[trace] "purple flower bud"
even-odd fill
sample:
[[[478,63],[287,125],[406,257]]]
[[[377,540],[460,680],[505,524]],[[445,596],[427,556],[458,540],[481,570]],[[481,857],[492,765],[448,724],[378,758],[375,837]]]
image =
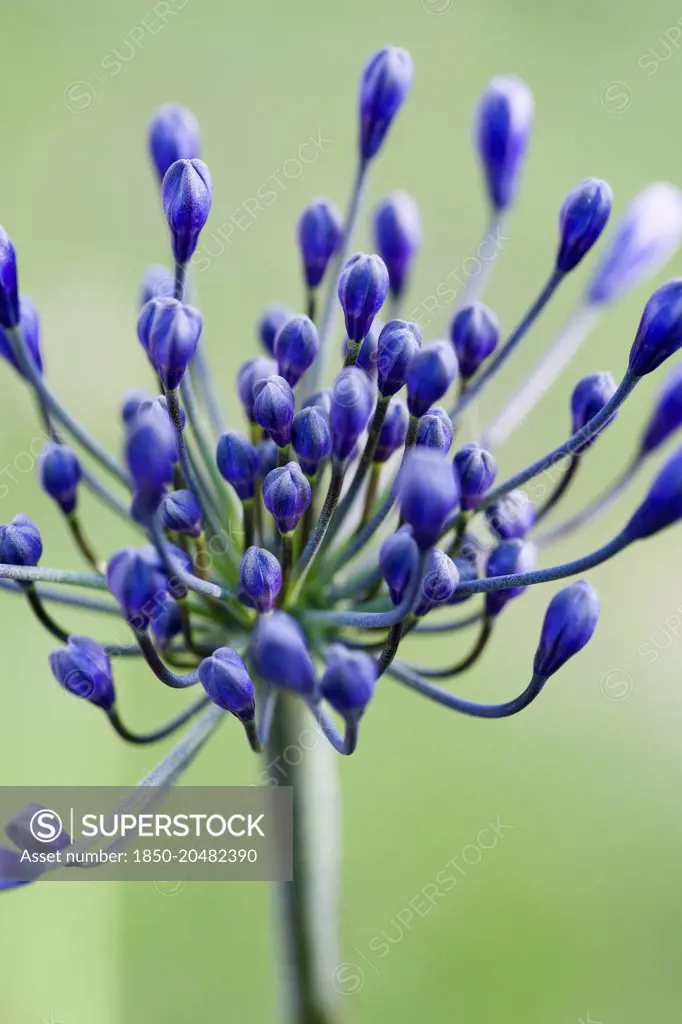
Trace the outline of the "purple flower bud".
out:
[[[652,452],[662,445],[682,424],[682,365],[678,364],[670,372],[659,393],[656,403],[642,437],[640,448],[640,456],[644,456]]]
[[[457,506],[459,498],[458,487],[450,461],[441,452],[424,448],[416,450],[409,455],[399,477],[398,483],[401,513],[404,521],[412,526],[415,539],[421,551],[426,550],[437,543],[448,519]]]
[[[77,492],[82,473],[79,461],[74,451],[66,445],[49,441],[44,447],[40,457],[38,473],[40,484],[49,496],[54,499],[67,516],[75,510],[77,503]]]
[[[288,320],[281,328],[275,340],[274,352],[278,365],[278,372],[289,384],[293,389],[309,367],[313,364],[319,349],[319,341],[317,329],[312,321],[305,315],[297,315]]]
[[[117,601],[126,620],[138,631],[145,630],[153,618],[167,588],[168,582],[159,564],[158,555],[152,545],[146,545],[141,548],[123,548],[112,555],[107,564],[107,584],[110,591]]]
[[[172,164],[181,159],[190,160],[201,156],[201,143],[198,122],[194,115],[185,107],[175,104],[166,104],[157,111],[149,124],[148,135],[150,155],[161,182]]]
[[[44,367],[40,344],[40,322],[38,313],[33,303],[29,298],[22,296],[20,300],[20,328],[27,348],[38,371],[42,374]],[[19,367],[15,358],[13,348],[2,327],[0,325],[0,357],[5,359],[24,377],[23,371]]]
[[[306,399],[302,402],[302,409],[314,407],[318,408],[329,417],[331,410],[331,398],[329,389],[325,389],[313,393]]]
[[[0,563],[19,566],[36,566],[41,558],[43,550],[42,541],[38,529],[26,515],[16,514],[9,524],[0,524]]]
[[[418,547],[413,535],[412,526],[404,525],[384,540],[379,553],[379,566],[394,605],[398,605],[402,599],[416,565],[418,557]]]
[[[124,394],[121,406],[121,418],[125,426],[130,425],[137,415],[143,405],[149,406],[153,401],[152,396],[147,392],[141,389],[130,389]]]
[[[421,331],[417,324],[397,319],[388,322],[379,334],[377,352],[377,375],[379,391],[385,398],[395,394],[405,385],[409,365],[413,357],[421,349]]]
[[[387,266],[391,292],[396,299],[400,297],[404,291],[410,267],[421,244],[421,221],[417,206],[413,198],[405,192],[396,191],[381,201],[374,210],[374,237],[377,250]]]
[[[682,278],[677,278],[668,282],[656,290],[646,304],[629,357],[629,370],[639,378],[653,371],[682,346]]]
[[[296,527],[301,517],[310,504],[312,495],[310,484],[297,463],[291,462],[285,466],[273,469],[266,477],[263,484],[263,498],[266,507],[273,517],[281,534],[291,533]]]
[[[445,395],[457,374],[457,358],[453,349],[446,341],[436,341],[415,353],[409,364],[406,381],[408,397],[408,408],[411,415],[419,417],[425,414],[433,404]]]
[[[654,480],[647,495],[626,526],[625,533],[631,542],[654,534],[674,523],[682,516],[682,446],[665,462]]]
[[[338,288],[338,297],[344,313],[347,336],[353,342],[360,342],[369,332],[375,317],[385,301],[389,283],[388,272],[383,261],[379,256],[356,253],[345,264],[339,277]]]
[[[522,168],[532,129],[534,113],[534,103],[531,91],[523,81],[513,76],[500,76],[493,79],[482,94],[475,116],[475,130],[476,142],[485,175],[490,202],[496,210],[503,211],[512,204],[516,196]]]
[[[303,210],[298,223],[298,241],[301,252],[305,279],[308,288],[313,289],[320,285],[330,261],[338,249],[343,235],[343,218],[334,204],[325,199],[316,199]]]
[[[461,495],[461,509],[469,510],[475,508],[480,501],[493,484],[497,470],[497,464],[493,455],[475,443],[471,443],[460,449],[454,456],[453,465],[458,478]]]
[[[266,439],[257,445],[258,462],[257,477],[260,480],[264,480],[268,473],[277,467],[278,453],[277,444],[271,439]]]
[[[491,532],[500,540],[519,539],[524,537],[534,524],[536,516],[535,506],[524,490],[519,489],[511,491],[485,509],[485,517]]]
[[[253,414],[255,420],[277,444],[281,448],[289,444],[295,407],[295,399],[289,383],[282,377],[275,374],[267,378],[256,381],[254,385],[254,397]]]
[[[487,578],[502,576],[532,571],[535,567],[537,553],[535,547],[532,543],[518,539],[503,541],[492,550],[487,560],[485,574]],[[491,591],[486,594],[485,601],[485,611],[487,616],[492,617],[497,616],[511,599],[518,597],[528,588],[526,586],[508,588],[500,591]]]
[[[420,418],[415,439],[416,446],[437,449],[444,453],[448,453],[454,438],[454,430],[451,419],[445,409],[435,406],[430,409]]]
[[[241,560],[239,577],[240,581],[240,598],[246,603],[263,613],[271,611],[275,606],[282,584],[282,570],[278,559],[270,552],[262,548],[251,546],[247,550]]]
[[[158,298],[173,298],[175,290],[174,274],[165,266],[158,264],[153,264],[147,268],[142,279],[139,300],[139,306],[141,310],[150,300]]]
[[[198,668],[198,675],[202,686],[213,703],[236,716],[246,723],[253,719],[255,711],[255,689],[244,660],[236,651],[228,647],[222,647],[214,651],[212,655],[201,662]]]
[[[169,646],[174,638],[180,634],[183,628],[182,615],[178,602],[166,592],[158,598],[150,624],[154,640],[159,647],[163,649]]]
[[[453,597],[459,583],[459,574],[456,564],[445,552],[438,548],[433,548],[429,555],[428,564],[422,580],[420,600],[415,610],[416,616],[423,616],[434,607],[448,603]]]
[[[455,314],[450,327],[450,335],[458,360],[460,373],[463,380],[469,380],[477,371],[481,365],[494,351],[498,345],[500,334],[499,322],[493,312],[481,302],[474,302],[463,307]]]
[[[347,721],[356,722],[362,717],[372,697],[376,685],[378,670],[375,660],[363,652],[349,650],[341,644],[333,644],[327,650],[325,668],[321,681],[322,694],[334,710]]]
[[[195,251],[200,233],[208,219],[212,202],[212,188],[211,177],[208,167],[200,159],[179,159],[170,166],[163,179],[162,188],[162,199],[165,215],[171,232],[173,256],[179,264],[186,264],[191,258]]]
[[[406,407],[400,399],[395,397],[390,400],[380,432],[374,456],[374,463],[384,463],[399,449],[404,445],[407,435],[409,420],[409,415]]]
[[[559,218],[560,238],[556,264],[558,270],[567,273],[576,267],[600,237],[608,221],[612,209],[613,195],[611,188],[606,182],[595,178],[586,178],[567,195],[561,207]]]
[[[66,691],[88,701],[94,705],[105,710],[111,709],[115,701],[115,694],[110,659],[105,649],[97,642],[87,636],[71,636],[66,647],[51,652],[49,656],[49,664],[55,678]]]
[[[137,326],[138,337],[165,388],[172,390],[178,387],[196,350],[202,330],[203,323],[200,311],[171,298],[159,298],[150,300],[140,313]]]
[[[284,612],[276,611],[269,615],[259,618],[253,636],[251,647],[251,657],[257,676],[265,682],[307,696],[312,696],[317,692],[318,686],[314,666],[308,651],[306,639],[298,623]]]
[[[257,381],[268,378],[277,373],[277,365],[275,361],[266,357],[261,356],[250,359],[242,365],[237,376],[237,390],[247,418],[251,422],[255,422],[253,413],[254,403],[254,386]]]
[[[589,375],[578,382],[571,397],[572,433],[576,433],[584,427],[608,402],[616,391],[616,384],[610,372],[602,372]],[[596,440],[596,435],[574,450],[574,454],[579,454],[583,452]],[[616,413],[609,422],[615,418]]]
[[[21,319],[16,254],[13,244],[4,228],[0,226],[0,327],[10,329],[18,325]]]
[[[678,248],[682,239],[682,193],[670,183],[658,182],[649,185],[636,196],[619,223],[588,286],[586,300],[592,304],[608,303],[620,298],[633,287],[648,280],[660,270]]]
[[[260,340],[263,346],[270,354],[274,354],[275,339],[279,331],[295,314],[281,303],[273,303],[266,307],[258,320],[257,329]],[[270,370],[267,377],[274,371]]]
[[[160,404],[153,402],[147,406],[143,404],[128,428],[125,450],[125,459],[137,490],[148,496],[158,495],[159,499],[164,487],[172,482],[174,468],[178,458],[177,439],[175,431],[167,412]]]
[[[365,373],[356,367],[347,367],[338,374],[331,389],[331,400],[330,423],[333,455],[342,461],[350,456],[356,443],[366,427],[374,404],[373,386]]]
[[[546,679],[555,673],[572,657],[582,650],[594,634],[598,621],[600,610],[599,596],[589,582],[581,580],[571,584],[557,593],[550,602],[544,620],[539,644],[535,655],[533,669],[537,676]]]
[[[371,57],[364,69],[361,79],[359,101],[360,123],[360,137],[359,144],[361,156],[365,162],[377,154],[398,111],[409,94],[413,78],[413,65],[411,57],[406,50],[388,45],[380,50]]]
[[[314,406],[305,408],[295,415],[292,427],[292,443],[305,474],[310,477],[316,476],[320,467],[329,455],[331,448],[331,435],[328,416],[319,408]]]
[[[216,460],[219,471],[225,480],[232,485],[240,499],[249,500],[253,498],[255,493],[255,483],[259,469],[259,455],[257,449],[239,432],[229,432],[223,434],[217,443]]]
[[[170,531],[197,537],[201,534],[203,528],[201,508],[194,494],[190,490],[182,489],[173,491],[165,495],[161,501],[159,509],[160,517],[164,529]]]

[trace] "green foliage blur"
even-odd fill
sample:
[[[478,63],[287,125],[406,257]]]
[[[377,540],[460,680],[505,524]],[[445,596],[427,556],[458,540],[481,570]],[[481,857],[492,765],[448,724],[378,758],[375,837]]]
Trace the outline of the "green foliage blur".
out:
[[[152,384],[134,329],[138,280],[146,264],[166,260],[167,238],[145,148],[145,125],[157,106],[172,99],[188,104],[200,119],[216,193],[204,244],[214,254],[196,278],[212,366],[234,416],[234,370],[255,347],[254,321],[266,301],[302,301],[293,225],[303,203],[321,193],[344,205],[354,166],[357,78],[367,55],[387,41],[410,49],[416,64],[416,85],[372,174],[369,203],[398,186],[416,195],[423,215],[425,243],[410,295],[416,306],[477,246],[486,212],[470,141],[471,110],[482,87],[495,73],[516,73],[528,81],[536,96],[537,120],[523,190],[488,297],[507,329],[519,318],[551,268],[560,200],[583,176],[604,176],[615,189],[617,215],[644,183],[662,178],[681,184],[682,9],[667,0],[575,0],[571,5],[527,0],[295,0],[252,4],[206,0],[118,0],[117,4],[7,0],[3,3],[1,219],[18,246],[22,286],[42,312],[46,363],[54,389],[102,439],[119,446],[118,403],[126,388]],[[595,640],[519,719],[497,722],[464,721],[383,679],[356,756],[340,765],[346,828],[343,853],[346,1010],[352,1022],[479,1021],[493,1024],[633,1024],[680,1019],[682,914],[678,894],[682,829],[678,801],[682,756],[680,527],[638,547],[591,574],[604,606]],[[191,884],[168,896],[148,884],[87,884],[38,885],[3,897],[0,910],[0,1020],[9,1024],[183,1024],[187,1021],[271,1021],[275,1002],[270,894],[265,886]],[[0,595],[4,652],[0,714],[0,783],[131,784],[155,763],[158,751],[126,749],[91,708],[66,698],[51,678],[45,657],[53,645],[16,597]],[[566,436],[569,392],[582,373],[610,369],[618,379],[647,293],[639,290],[612,311],[548,398],[500,454],[505,475]],[[45,565],[79,565],[56,511],[39,492],[26,455],[39,432],[28,395],[8,367],[2,367],[2,521],[23,510],[45,531]],[[525,686],[550,588],[536,588],[503,614],[494,646],[461,692],[501,699]],[[661,377],[645,383],[589,457],[569,503],[571,511],[597,492],[628,460]],[[227,725],[187,778],[194,784],[252,783],[258,770],[240,734]],[[173,701],[143,669],[127,665],[117,676],[122,710],[140,728],[165,717]],[[520,380],[578,299],[589,267],[579,269],[512,362],[504,387]],[[643,478],[608,517],[555,553],[559,557],[581,553],[618,530],[647,483]],[[125,530],[86,497],[87,527],[104,555],[126,540]],[[422,894],[455,857],[457,884],[430,906]],[[123,639],[113,620],[96,624],[63,611],[62,620],[106,639]],[[453,659],[457,642],[449,640],[414,648],[420,659]],[[310,137],[325,143],[299,176],[290,162]],[[497,383],[476,411],[471,431],[495,410],[504,392]],[[492,849],[481,849],[476,836],[497,818],[508,827]],[[266,209],[250,213],[247,200],[268,182],[278,195]],[[441,332],[452,310],[444,308],[426,334]],[[666,275],[682,271],[679,256]]]

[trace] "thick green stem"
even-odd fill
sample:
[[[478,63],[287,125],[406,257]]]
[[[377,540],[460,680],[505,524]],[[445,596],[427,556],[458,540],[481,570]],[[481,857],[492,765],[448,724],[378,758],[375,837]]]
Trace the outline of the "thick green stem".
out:
[[[338,917],[340,848],[339,833],[339,802],[335,754],[321,734],[319,727],[298,697],[283,693],[278,704],[265,754],[266,764],[261,781],[294,787],[293,882],[277,883],[276,901],[280,919],[280,943],[278,975],[285,989],[286,1024],[339,1024],[338,995],[333,982],[341,960],[337,933]]]

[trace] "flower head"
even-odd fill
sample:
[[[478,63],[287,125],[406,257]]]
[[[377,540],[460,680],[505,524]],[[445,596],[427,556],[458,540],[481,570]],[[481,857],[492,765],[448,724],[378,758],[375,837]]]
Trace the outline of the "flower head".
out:
[[[386,323],[379,335],[377,346],[377,374],[379,391],[385,397],[389,397],[397,393],[406,383],[409,366],[413,357],[421,347],[421,332],[417,324],[401,320],[392,320]]]
[[[196,350],[202,330],[203,322],[199,311],[172,298],[156,298],[150,300],[140,312],[137,328],[140,341],[165,388],[172,390],[178,387]]]
[[[199,235],[209,217],[212,201],[212,184],[209,169],[201,159],[179,159],[169,166],[162,183],[162,199],[164,211],[171,233],[173,255],[178,264],[185,264],[190,260],[197,246]]]
[[[273,554],[265,549],[252,546],[247,549],[241,561],[239,575],[241,593],[246,597],[248,603],[262,613],[271,611],[275,606],[282,584],[282,570],[279,562]]]
[[[377,666],[375,661],[365,653],[349,650],[338,643],[329,647],[326,654],[325,667],[320,684],[322,694],[336,712],[348,720],[357,721],[364,713],[373,695],[377,679]]]
[[[417,563],[419,549],[414,538],[412,527],[408,525],[404,525],[385,539],[381,547],[379,557],[379,565],[383,578],[388,586],[390,595],[394,604],[399,604],[409,583],[411,575]]]
[[[545,679],[557,672],[567,661],[585,647],[595,632],[600,610],[599,598],[593,587],[586,580],[580,580],[569,585],[554,596],[548,607],[543,624],[539,645],[534,658],[534,673]]]
[[[650,488],[644,500],[632,516],[625,529],[625,534],[630,541],[639,540],[654,534],[676,522],[682,515],[682,448],[678,448],[662,467]]]
[[[333,256],[339,247],[343,234],[343,219],[337,207],[327,199],[316,199],[303,210],[298,223],[298,240],[303,262],[304,274],[307,286],[312,289],[319,285]]]
[[[28,297],[21,296],[19,303],[20,317],[19,327],[26,345],[36,367],[41,374],[44,368],[40,340],[40,319],[36,308]],[[3,328],[0,325],[0,357],[6,359],[23,377],[25,372],[18,366],[13,347]]]
[[[317,405],[303,409],[295,415],[292,426],[292,444],[305,474],[310,477],[315,477],[331,451],[331,433],[329,423],[329,417]]]
[[[17,263],[15,250],[12,242],[4,228],[0,226],[0,327],[7,329],[15,328],[20,322],[21,316],[18,281]]]
[[[243,500],[248,500],[254,497],[256,480],[259,473],[259,454],[256,448],[241,434],[237,432],[223,433],[218,442],[216,456],[217,466],[224,479],[233,486],[238,496]]]
[[[517,489],[510,492],[486,508],[485,515],[489,527],[496,537],[503,540],[524,538],[533,525],[536,517],[536,510],[534,504],[524,490]]]
[[[380,256],[357,253],[345,263],[340,275],[338,285],[338,297],[344,313],[346,329],[349,340],[360,343],[369,332],[376,315],[383,305],[388,291],[389,280],[386,266]]]
[[[253,636],[250,651],[255,671],[264,682],[304,695],[313,696],[318,688],[317,678],[305,637],[298,623],[284,612],[276,611],[268,616],[259,618]]]
[[[474,442],[458,450],[454,456],[453,465],[459,481],[462,509],[469,510],[475,508],[480,501],[493,484],[497,470],[497,464],[493,455]]]
[[[388,270],[390,290],[395,299],[400,298],[404,291],[409,271],[421,244],[421,221],[417,206],[413,198],[403,191],[393,193],[380,202],[375,209],[373,226],[376,247]]]
[[[75,510],[77,502],[78,488],[82,473],[79,461],[74,451],[66,445],[48,442],[41,453],[39,464],[39,477],[41,485],[48,495],[54,499],[65,514],[69,515]]]
[[[272,303],[265,308],[259,318],[257,326],[258,335],[263,346],[270,355],[274,355],[274,346],[276,337],[280,330],[295,314],[281,303]],[[264,376],[268,376],[275,370],[271,370]]]
[[[388,46],[376,52],[366,65],[362,75],[359,100],[360,114],[360,152],[363,160],[369,160],[377,154],[396,115],[406,98],[412,85],[413,73],[412,59],[407,51],[398,47]]]
[[[274,360],[260,356],[251,359],[242,365],[237,375],[237,390],[248,420],[254,422],[254,409],[255,397],[254,388],[256,383],[277,374],[277,364]]]
[[[71,636],[66,647],[52,652],[49,656],[49,663],[54,676],[61,686],[70,693],[106,710],[110,709],[115,701],[115,694],[110,659],[105,649],[97,642],[86,636]]]
[[[406,406],[399,398],[393,397],[389,403],[379,436],[374,456],[375,463],[385,463],[399,449],[403,447],[407,436],[409,421],[409,414]]]
[[[318,331],[312,321],[305,315],[291,317],[280,329],[275,339],[274,348],[274,354],[277,360],[279,373],[289,384],[293,389],[317,356],[319,345]]]
[[[447,454],[452,444],[454,437],[454,430],[451,419],[446,410],[440,407],[432,406],[419,420],[415,441],[416,446],[437,449]]]
[[[214,704],[246,721],[253,719],[255,706],[255,689],[244,660],[236,651],[229,647],[221,647],[214,651],[212,655],[201,662],[198,669],[199,679],[208,696]]]
[[[642,435],[640,446],[641,455],[649,454],[662,445],[682,424],[682,365],[676,365],[670,372],[659,393],[653,411]]]
[[[331,400],[330,423],[333,455],[338,459],[345,459],[350,455],[358,439],[367,425],[374,402],[372,386],[366,375],[356,367],[349,367],[342,370],[336,377],[331,392]]]
[[[26,515],[16,514],[9,524],[0,524],[0,562],[16,566],[36,566],[41,558],[43,550],[42,541],[38,529]]]
[[[150,122],[148,131],[149,151],[160,182],[172,164],[181,159],[190,160],[201,156],[201,142],[198,122],[193,114],[186,108],[177,104],[166,104],[159,109]]]
[[[560,239],[556,263],[558,271],[566,273],[575,268],[592,247],[601,235],[608,221],[612,209],[613,195],[611,188],[606,182],[595,178],[587,178],[574,188],[567,196],[562,205],[559,217]]]
[[[682,346],[682,277],[670,281],[656,290],[646,304],[629,356],[629,369],[637,378],[653,371]]]
[[[517,539],[503,541],[493,548],[487,560],[485,571],[486,577],[503,576],[530,571],[535,567],[537,554],[535,547],[532,543]],[[493,617],[499,615],[509,601],[521,595],[527,588],[523,586],[516,586],[504,590],[490,591],[486,596],[485,609],[488,616]]]
[[[608,371],[589,375],[578,382],[573,391],[571,398],[572,434],[576,434],[592,420],[608,402],[613,396],[616,390],[616,382]],[[595,441],[597,437],[593,437],[576,449],[574,454],[580,454]]]
[[[477,371],[480,366],[495,350],[499,342],[500,330],[498,320],[492,311],[480,301],[463,306],[455,315],[450,326],[450,337],[456,353],[462,380],[469,380]]]
[[[264,480],[263,489],[263,496],[266,507],[273,517],[279,531],[285,535],[295,529],[301,517],[310,504],[312,496],[311,486],[298,464],[293,461],[285,466],[273,469]]]
[[[187,489],[179,489],[164,495],[159,506],[159,512],[161,523],[166,530],[195,537],[200,535],[203,528],[201,508],[193,492]]]
[[[436,341],[416,352],[410,361],[406,378],[409,412],[414,416],[419,417],[425,414],[432,404],[444,396],[457,375],[457,359],[453,349],[446,341]]]
[[[290,384],[281,376],[275,374],[267,378],[255,381],[254,390],[253,416],[255,420],[275,442],[280,447],[284,447],[290,443],[295,406],[295,400]]]
[[[444,454],[435,449],[418,449],[407,458],[399,479],[400,507],[404,521],[412,526],[415,540],[422,552],[436,544],[449,517],[455,509],[459,500],[459,493],[451,463]]]
[[[496,210],[503,211],[513,203],[517,192],[521,172],[532,129],[534,113],[534,99],[527,85],[519,78],[512,76],[501,76],[493,79],[487,87],[480,99],[475,118],[475,136],[480,159],[483,167],[490,203]]]

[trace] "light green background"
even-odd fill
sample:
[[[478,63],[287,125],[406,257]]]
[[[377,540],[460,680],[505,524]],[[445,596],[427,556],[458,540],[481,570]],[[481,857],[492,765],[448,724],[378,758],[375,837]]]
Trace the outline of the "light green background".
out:
[[[385,41],[407,46],[416,61],[416,86],[373,173],[370,200],[397,186],[415,193],[423,213],[425,245],[411,292],[417,302],[476,246],[485,210],[470,143],[470,112],[481,87],[496,72],[515,72],[530,82],[537,100],[537,123],[522,195],[489,297],[507,328],[519,317],[551,265],[560,199],[582,176],[601,175],[615,188],[617,212],[649,180],[680,181],[681,7],[667,0],[575,0],[571,4],[522,0],[415,0],[177,2],[163,29],[148,0],[102,3],[5,0],[2,6],[0,219],[17,243],[23,287],[43,312],[46,362],[54,389],[99,436],[118,446],[117,405],[122,391],[149,379],[134,333],[137,283],[143,266],[165,257],[166,236],[145,151],[145,122],[162,101],[183,100],[199,115],[216,192],[209,235],[318,130],[333,143],[235,240],[198,281],[211,357],[222,392],[231,396],[235,368],[255,347],[253,324],[261,305],[274,298],[299,303],[299,271],[292,230],[300,206],[319,193],[344,204],[353,167],[356,82],[365,58]],[[495,724],[458,719],[385,681],[366,721],[358,755],[341,765],[345,819],[343,920],[347,959],[363,968],[364,984],[345,1004],[352,1022],[479,1021],[489,1024],[632,1024],[679,1020],[682,994],[681,820],[680,533],[670,531],[593,573],[604,607],[595,641],[520,718]],[[0,903],[0,1019],[8,1024],[135,1024],[271,1020],[273,1007],[269,894],[265,886],[189,885],[170,898],[152,885],[37,885]],[[1,598],[4,648],[0,726],[0,783],[130,783],[151,766],[156,753],[125,749],[92,709],[67,699],[51,679],[45,660],[51,645],[15,598]],[[538,412],[502,452],[503,471],[517,467],[566,435],[568,393],[581,373],[605,369],[620,375],[646,293],[640,289],[612,312]],[[2,504],[2,519],[27,511],[45,531],[45,564],[77,565],[55,511],[39,494],[23,454],[38,434],[26,393],[8,370],[4,370],[0,461],[16,478]],[[461,690],[500,699],[525,686],[549,589],[537,588],[503,615],[494,651]],[[371,966],[370,942],[383,931],[396,938],[395,916],[497,815],[512,827],[432,910]],[[627,460],[657,384],[644,385],[594,452],[571,500],[577,507]],[[194,784],[250,783],[257,771],[236,729],[226,727],[189,776]],[[143,671],[127,668],[118,679],[122,705],[133,724],[152,724],[172,703]],[[574,303],[587,270],[581,267],[521,351],[510,373],[517,382]],[[636,496],[630,493],[616,512],[557,555],[579,554],[620,527]],[[99,549],[108,554],[126,535],[87,501],[88,524]],[[480,414],[491,413],[503,391],[495,387]],[[131,58],[113,75],[117,52]],[[449,640],[437,656],[453,658]]]

